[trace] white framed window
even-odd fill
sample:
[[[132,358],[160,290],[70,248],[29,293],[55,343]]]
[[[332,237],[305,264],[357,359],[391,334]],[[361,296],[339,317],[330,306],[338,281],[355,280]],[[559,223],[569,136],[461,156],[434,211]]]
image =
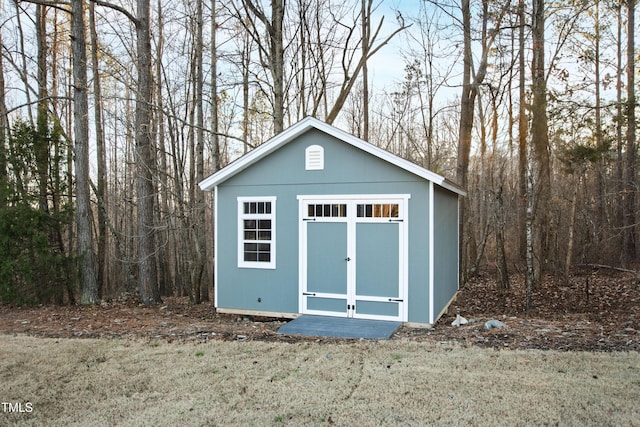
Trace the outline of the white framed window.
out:
[[[238,268],[255,268],[276,269],[276,197],[238,197]]]

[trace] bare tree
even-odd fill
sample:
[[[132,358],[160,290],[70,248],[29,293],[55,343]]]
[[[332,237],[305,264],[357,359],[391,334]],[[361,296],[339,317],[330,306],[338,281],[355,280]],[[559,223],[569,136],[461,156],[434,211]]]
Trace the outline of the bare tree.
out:
[[[284,127],[284,101],[285,97],[284,90],[284,51],[283,26],[286,4],[286,0],[271,0],[271,16],[269,17],[258,3],[252,0],[241,0],[246,14],[247,22],[243,21],[248,32],[256,43],[262,60],[269,70],[271,77],[271,84],[274,134],[280,133]],[[256,20],[260,21],[266,32],[266,39],[261,36],[261,32]]]
[[[635,0],[627,0],[627,95],[627,105],[626,166],[624,180],[623,244],[623,261],[628,262],[635,260],[637,253],[635,231],[637,227],[636,204],[635,195],[637,191],[636,164],[637,153],[636,140],[636,127],[635,110],[636,106],[635,83],[635,4]]]
[[[9,134],[8,112],[7,111],[5,81],[4,62],[1,52],[0,55],[0,208],[6,207],[6,186],[8,182],[6,149],[6,141]],[[2,46],[2,31],[0,27],[0,46]]]
[[[96,302],[99,296],[99,291],[94,268],[93,249],[93,238],[91,226],[90,192],[89,183],[89,140],[86,43],[86,37],[83,2],[82,0],[72,0],[72,41],[74,88],[74,132],[75,148],[74,163],[76,179],[76,217],[77,249],[80,259],[81,304],[91,304]]]
[[[527,286],[526,309],[532,308],[531,293],[536,281],[540,279],[546,256],[546,234],[551,181],[547,113],[545,59],[545,39],[544,34],[545,26],[545,5],[544,0],[534,0],[532,16],[533,55],[532,60],[532,103],[531,136],[534,158],[531,169],[531,177],[535,184],[535,189],[532,184],[527,197],[533,201],[533,212],[527,213],[533,216],[528,218],[527,226],[536,227],[533,231],[533,241],[528,244],[527,250],[535,252],[527,255],[527,273],[526,282]],[[529,263],[537,261],[532,267]],[[527,230],[528,236],[531,231]]]
[[[203,0],[196,0],[196,10],[195,59],[195,66],[196,70],[194,78],[195,88],[196,125],[195,168],[196,175],[191,184],[195,192],[194,199],[192,224],[190,228],[192,236],[194,260],[191,275],[192,300],[198,305],[202,298],[202,288],[207,286],[202,282],[205,276],[206,258],[205,218],[206,208],[204,198],[204,193],[197,188],[197,182],[204,180],[204,140],[203,69]]]
[[[218,60],[217,37],[218,26],[217,21],[217,9],[216,0],[211,0],[211,36],[210,44],[211,74],[210,89],[211,93],[210,97],[211,101],[211,149],[213,157],[212,163],[214,171],[221,169],[220,148],[219,128],[218,89]]]
[[[490,50],[501,27],[502,20],[510,6],[510,2],[505,2],[497,12],[497,17],[493,28],[488,29],[489,15],[489,4],[487,0],[482,0],[482,21],[480,41],[481,47],[480,59],[477,68],[474,65],[472,46],[473,41],[471,27],[471,7],[470,0],[462,0],[461,4],[463,39],[463,74],[462,91],[460,107],[460,120],[456,176],[457,183],[465,189],[468,185],[468,176],[475,108],[475,102],[479,88],[486,77]],[[460,245],[463,281],[466,277],[466,263],[468,258],[475,258],[467,255],[467,250],[474,252],[475,246],[472,241],[469,249],[466,244]],[[467,198],[461,206],[460,219],[460,234],[465,242],[465,226],[468,220],[467,215]]]
[[[369,43],[371,27],[371,17],[373,0],[361,0],[361,15],[362,23],[361,25],[362,39],[361,43],[363,63],[362,68],[362,92],[363,114],[363,122],[362,137],[365,141],[369,141],[369,85],[367,60],[370,46]]]
[[[36,26],[37,40],[37,73],[38,95],[36,122],[36,135],[34,141],[34,151],[39,180],[39,203],[41,211],[49,213],[48,191],[49,177],[50,143],[49,123],[48,114],[47,64],[46,17],[46,8],[44,5],[36,4],[36,18],[35,22]]]
[[[384,22],[384,15],[379,21],[375,31],[371,34],[370,29],[371,25],[370,20],[370,16],[373,12],[372,1],[369,0],[365,8],[368,17],[362,17],[364,24],[368,29],[364,35],[368,38],[365,40],[361,38],[357,43],[363,43],[367,46],[362,46],[361,51],[367,54],[361,54],[359,58],[356,57],[357,50],[352,48],[350,44],[354,37],[357,25],[355,22],[352,26],[342,25],[346,27],[348,34],[342,54],[342,81],[335,101],[325,120],[329,124],[333,123],[344,106],[347,99],[357,80],[356,76],[360,74],[365,66],[366,62],[386,45],[398,34],[411,26],[411,24],[405,25],[404,18],[399,13],[397,16],[400,26],[377,44],[376,43]]]
[[[527,249],[526,221],[527,203],[527,176],[528,154],[527,146],[528,128],[528,120],[526,110],[527,99],[526,98],[526,70],[525,60],[526,54],[525,50],[526,48],[525,29],[527,25],[525,11],[525,0],[518,0],[518,6],[517,10],[518,18],[518,74],[519,78],[518,91],[518,172],[517,176],[518,188],[517,198],[518,202],[518,253],[520,258],[524,260]]]
[[[157,278],[156,247],[154,216],[155,192],[153,179],[154,173],[154,149],[151,133],[152,74],[151,67],[150,12],[150,0],[137,0],[136,34],[137,38],[137,63],[138,79],[137,84],[135,118],[137,214],[138,238],[138,285],[141,299],[146,304],[155,304],[161,302]]]
[[[97,275],[99,288],[103,289],[108,287],[107,260],[107,223],[104,206],[108,204],[106,188],[107,184],[106,166],[106,152],[103,119],[101,76],[100,70],[98,65],[99,59],[98,39],[95,16],[95,4],[89,1],[89,23],[91,47],[92,54],[91,59],[94,103],[94,117],[96,146],[97,166],[96,175],[97,187],[96,196],[103,208],[98,210],[97,245]]]

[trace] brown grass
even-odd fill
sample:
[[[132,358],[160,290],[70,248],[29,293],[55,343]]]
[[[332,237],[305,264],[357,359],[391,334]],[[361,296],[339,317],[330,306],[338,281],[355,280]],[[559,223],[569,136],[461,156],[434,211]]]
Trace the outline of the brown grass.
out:
[[[640,425],[640,354],[537,351],[499,351],[415,342],[407,340],[373,342],[361,341],[330,344],[311,341],[290,344],[278,342],[247,342],[169,343],[160,341],[53,339],[0,335],[0,402],[31,402],[32,413],[9,413],[0,406],[0,425],[52,425],[203,426],[226,425],[249,426],[288,425],[448,425]]]

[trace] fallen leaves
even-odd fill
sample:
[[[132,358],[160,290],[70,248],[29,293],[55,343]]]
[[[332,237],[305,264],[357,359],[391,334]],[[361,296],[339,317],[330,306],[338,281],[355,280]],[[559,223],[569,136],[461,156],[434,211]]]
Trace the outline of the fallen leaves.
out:
[[[489,275],[480,276],[468,283],[460,292],[449,312],[459,312],[469,323],[459,326],[450,326],[456,315],[444,316],[433,328],[421,329],[402,327],[391,339],[400,340],[431,341],[437,343],[456,343],[463,346],[477,346],[501,349],[541,349],[607,351],[625,350],[640,351],[640,287],[633,275],[618,272],[591,271],[582,275],[575,275],[567,286],[548,276],[534,293],[535,307],[528,312],[524,311],[524,281],[522,277],[511,276],[511,289],[501,291]],[[0,333],[60,338],[65,337],[88,338],[141,338],[155,340],[205,342],[209,340],[248,341],[256,340],[296,342],[307,338],[276,334],[286,320],[269,318],[249,318],[217,313],[210,304],[191,305],[188,298],[166,298],[162,306],[148,307],[139,305],[134,298],[107,301],[91,306],[60,306],[16,307],[0,305]],[[506,328],[484,330],[483,325],[489,320],[496,320],[505,324]],[[343,340],[335,338],[319,338],[320,342],[335,342]],[[585,290],[585,281],[589,282],[589,294]]]

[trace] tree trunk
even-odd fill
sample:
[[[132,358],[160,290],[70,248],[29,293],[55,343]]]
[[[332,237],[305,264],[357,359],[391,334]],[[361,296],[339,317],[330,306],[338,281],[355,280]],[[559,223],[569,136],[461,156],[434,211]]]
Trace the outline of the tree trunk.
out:
[[[564,281],[566,285],[569,285],[570,273],[573,256],[574,239],[575,229],[575,221],[577,206],[577,201],[578,189],[580,184],[580,180],[578,178],[578,182],[574,186],[571,209],[568,237],[567,248],[564,269]]]
[[[105,209],[98,209],[97,255],[98,285],[99,289],[108,289],[108,269],[106,252],[107,244],[107,228],[105,214],[106,208],[108,201],[106,189],[107,180],[106,167],[106,152],[103,121],[103,116],[101,82],[100,72],[98,64],[98,39],[95,20],[95,7],[94,2],[90,1],[89,6],[90,38],[91,42],[93,79],[94,103],[94,115],[96,146],[97,164],[97,191],[96,195],[100,200]]]
[[[463,23],[463,76],[460,112],[459,132],[457,158],[456,180],[461,187],[466,189],[468,185],[468,173],[473,124],[474,110],[474,105],[476,93],[475,89],[472,85],[471,77],[472,67],[471,34],[471,23],[470,0],[461,0]],[[464,243],[466,241],[465,236],[468,231],[465,230],[468,206],[468,198],[465,198],[461,204],[460,209],[460,216],[459,233]],[[461,265],[462,282],[466,282],[466,276],[467,264],[470,260],[467,245],[463,243],[460,248],[460,253],[459,257]]]
[[[628,263],[635,261],[637,253],[636,248],[636,240],[635,231],[637,227],[635,199],[635,194],[637,190],[636,171],[636,162],[637,152],[636,148],[635,91],[635,21],[634,17],[635,11],[635,0],[627,0],[627,16],[628,20],[627,25],[628,30],[627,39],[627,122],[626,149],[626,160],[624,197],[623,232],[623,262]]]
[[[496,195],[496,222],[495,226],[496,240],[496,256],[497,278],[499,286],[503,289],[507,289],[510,287],[507,264],[507,259],[505,251],[505,241],[504,236],[506,223],[505,219],[503,189],[502,184],[498,188]]]
[[[362,68],[362,76],[363,92],[362,96],[363,108],[363,122],[362,137],[365,141],[369,141],[369,91],[368,72],[367,59],[369,54],[370,26],[372,0],[361,0],[362,38],[362,56],[364,60]]]
[[[74,147],[75,151],[74,162],[76,181],[76,216],[77,252],[80,257],[80,280],[81,294],[80,303],[85,304],[93,304],[99,299],[99,291],[94,269],[93,250],[93,239],[91,225],[90,192],[89,183],[89,135],[88,110],[86,44],[83,0],[73,0],[71,4],[72,8],[71,36],[72,46],[74,93]]]
[[[540,280],[547,256],[546,249],[546,238],[548,230],[548,210],[550,194],[550,160],[547,115],[545,64],[544,54],[545,50],[544,27],[545,20],[544,11],[545,0],[533,0],[533,21],[532,28],[533,44],[532,113],[532,127],[531,131],[534,159],[532,172],[535,186],[535,194],[528,194],[534,197],[534,212],[535,232],[534,241],[536,266],[535,271],[536,280]]]
[[[526,252],[525,295],[525,309],[528,310],[532,308],[532,295],[536,280],[535,276],[534,253],[534,223],[533,225],[534,215],[533,188],[530,177],[528,176],[526,188],[527,188],[526,203],[525,229],[526,233]]]
[[[517,201],[518,211],[518,228],[519,232],[518,237],[520,260],[524,259],[527,249],[526,224],[527,196],[527,177],[528,153],[527,148],[528,122],[526,112],[526,95],[525,42],[525,29],[526,25],[525,8],[525,4],[524,0],[519,0],[518,6],[519,26],[519,51],[518,55],[519,71],[519,96],[518,119],[518,197]]]
[[[150,35],[150,5],[149,0],[137,0],[137,20],[136,24],[138,84],[136,96],[135,121],[136,188],[137,192],[138,276],[138,286],[142,302],[147,305],[161,302],[157,279],[157,269],[155,253],[156,249],[154,215],[154,205],[155,197],[154,193],[153,176],[154,166],[153,143],[151,137],[151,117],[150,110],[152,98],[151,50]]]
[[[158,175],[159,180],[158,197],[159,198],[158,223],[166,226],[170,220],[169,215],[169,191],[168,168],[165,138],[165,124],[163,94],[163,89],[162,57],[164,53],[164,17],[162,5],[162,0],[157,0],[157,14],[158,22],[156,32],[157,36],[156,45],[155,78],[155,93],[156,104],[154,126],[156,135],[158,159],[160,169]],[[175,270],[172,263],[172,251],[176,250],[175,246],[168,243],[158,249],[158,259],[163,261],[158,265],[159,291],[160,296],[171,295],[175,281]],[[168,242],[170,238],[171,230],[166,230],[165,235]]]
[[[241,59],[242,65],[242,81],[243,103],[243,117],[242,130],[243,148],[245,155],[249,150],[249,83],[250,61],[250,56],[251,48],[250,37],[248,33],[245,33],[243,54]]]
[[[270,61],[270,67],[273,81],[274,101],[274,134],[280,133],[284,128],[284,54],[283,25],[285,10],[284,0],[271,0],[272,10],[272,31],[270,34],[271,52]]]
[[[595,71],[594,75],[595,83],[595,131],[596,147],[601,150],[595,165],[596,167],[596,216],[595,220],[596,236],[599,242],[603,240],[604,236],[605,214],[605,208],[606,204],[605,199],[605,166],[602,152],[604,145],[602,130],[600,90],[600,31],[599,0],[596,0],[594,21],[595,27],[595,44],[594,61]]]
[[[211,125],[211,139],[212,161],[212,167],[214,172],[218,171],[221,167],[219,136],[218,103],[218,99],[217,95],[218,91],[218,76],[217,59],[218,55],[217,46],[217,17],[216,0],[211,0],[211,8],[212,12],[211,23],[211,40],[210,44],[211,54]],[[210,299],[209,294],[209,286],[205,286],[203,294],[203,299],[208,301]],[[211,230],[213,225],[213,221],[209,221],[205,226],[205,230]],[[213,269],[212,257],[207,256],[207,261]],[[212,273],[210,277],[215,290],[216,285],[213,279],[216,275]],[[209,253],[214,254],[214,247],[211,247]],[[208,231],[206,235],[211,236],[212,232]],[[211,242],[216,241],[211,238]]]
[[[29,106],[32,104],[31,99],[31,88],[28,80],[29,72],[27,65],[27,60],[28,56],[25,47],[25,39],[21,19],[20,2],[14,1],[16,12],[15,16],[18,29],[17,33],[19,41],[21,62],[22,69],[20,71],[22,81],[24,85],[24,95]],[[33,119],[32,108],[27,108],[27,111],[29,122],[33,124]],[[40,28],[39,22],[37,23],[35,28]],[[40,12],[36,12],[36,16],[37,18]]]
[[[6,206],[7,198],[7,186],[8,182],[7,167],[6,141],[9,135],[9,130],[8,115],[5,96],[5,83],[4,64],[2,56],[0,54],[0,208],[4,208]],[[0,30],[0,46],[2,46],[2,33]]]
[[[50,134],[48,126],[47,79],[47,53],[46,30],[46,7],[37,3],[36,8],[37,53],[37,73],[38,97],[36,123],[36,134],[34,142],[34,152],[38,174],[39,195],[38,196],[40,211],[49,213],[48,191],[50,147]]]
[[[616,162],[615,175],[616,189],[618,196],[618,202],[616,207],[615,220],[615,227],[622,229],[624,225],[624,178],[624,172],[623,149],[624,144],[623,137],[623,128],[624,122],[622,96],[622,77],[623,73],[622,58],[622,2],[617,2],[617,12],[616,63],[616,118],[615,122],[616,130]],[[624,234],[622,232],[622,239],[618,242],[623,249]],[[624,262],[624,258],[619,260]]]
[[[216,0],[211,0],[211,8],[212,12],[211,25],[211,79],[210,83],[211,87],[211,123],[212,161],[212,165],[214,172],[219,170],[221,167],[219,137],[218,101],[217,97],[218,89],[218,75],[217,60],[218,56],[216,35],[217,37],[217,23]]]
[[[260,20],[266,29],[267,40],[258,47],[266,56],[267,61],[272,81],[272,93],[273,117],[274,135],[282,132],[284,125],[284,54],[283,25],[285,10],[285,0],[271,0],[271,18],[269,19],[261,8],[252,0],[242,0],[247,16],[250,14]],[[259,35],[254,33],[252,36],[259,44],[261,39]],[[250,17],[251,22],[254,19]],[[255,25],[253,27],[255,31]]]
[[[192,184],[195,192],[193,211],[192,238],[194,253],[194,258],[192,266],[192,297],[195,304],[201,303],[203,282],[206,259],[205,214],[204,192],[197,187],[197,182],[201,182],[204,178],[204,124],[203,101],[203,16],[203,0],[196,0],[196,24],[195,57],[196,72],[194,78],[195,85],[196,129],[196,145],[195,149],[196,159],[196,173],[195,180]]]

